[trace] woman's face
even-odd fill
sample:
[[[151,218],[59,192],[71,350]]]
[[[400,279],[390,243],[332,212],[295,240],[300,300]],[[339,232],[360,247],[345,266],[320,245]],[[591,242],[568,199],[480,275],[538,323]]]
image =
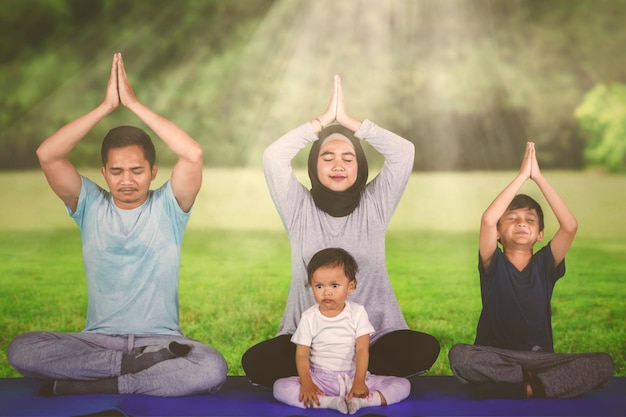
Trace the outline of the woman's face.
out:
[[[321,146],[317,162],[317,170],[318,178],[322,185],[331,190],[339,192],[344,191],[351,187],[356,182],[358,171],[358,167],[356,155],[353,145],[348,139],[338,134],[334,134],[328,137]]]

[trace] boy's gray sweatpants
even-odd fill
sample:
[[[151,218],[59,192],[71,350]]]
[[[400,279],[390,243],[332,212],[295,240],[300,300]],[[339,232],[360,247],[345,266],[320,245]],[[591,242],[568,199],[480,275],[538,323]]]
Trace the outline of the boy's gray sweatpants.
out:
[[[187,337],[164,335],[112,335],[84,332],[72,333],[50,332],[30,332],[18,336],[10,343],[7,354],[8,359],[12,366],[25,377],[49,380],[91,380],[118,377],[118,389],[121,394],[143,394],[168,397],[216,392],[226,380],[227,366],[225,359],[217,350]],[[137,373],[120,375],[122,353],[140,353],[144,347],[164,344],[171,341],[193,346],[188,356],[163,361]]]
[[[578,353],[574,354],[538,352],[532,351],[517,351],[477,345],[457,344],[451,348],[448,355],[451,368],[455,376],[465,383],[495,382],[500,383],[523,383],[523,371],[530,371],[538,377],[545,389],[546,398],[569,398],[578,396],[592,389],[605,386],[613,375],[614,365],[612,358],[606,353]]]

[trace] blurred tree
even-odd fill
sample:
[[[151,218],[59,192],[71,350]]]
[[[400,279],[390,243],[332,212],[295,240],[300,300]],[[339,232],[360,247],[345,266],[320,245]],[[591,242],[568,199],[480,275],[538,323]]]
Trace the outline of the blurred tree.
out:
[[[578,119],[587,139],[584,153],[587,164],[592,167],[601,167],[613,172],[626,172],[626,84],[613,84],[609,85],[599,84],[587,93],[581,105],[576,108],[575,114]]]
[[[626,18],[626,0],[380,0],[364,8],[358,1],[293,0],[0,0],[0,169],[37,167],[34,151],[40,142],[56,129],[99,103],[103,95],[112,52],[122,51],[137,97],[185,128],[204,146],[207,165],[236,166],[259,164],[262,148],[279,135],[325,107],[332,73],[344,78],[350,110],[416,142],[416,170],[516,169],[525,140],[537,142],[544,168],[583,168],[585,141],[574,111],[595,84],[626,83],[626,69],[621,58],[626,32],[621,29]],[[76,152],[70,155],[75,163],[93,164],[98,158],[99,141],[111,125],[137,122],[129,113],[121,109],[110,116]],[[161,164],[170,163],[172,154],[161,151]]]
[[[163,93],[172,84],[168,77],[175,69],[194,64],[193,55],[196,50],[208,51],[203,57],[209,60],[234,44],[241,43],[242,28],[261,19],[274,0],[247,1],[197,0],[176,1],[164,0],[137,1],[117,0],[0,0],[0,169],[30,168],[38,166],[34,151],[42,140],[64,124],[97,105],[103,96],[110,68],[107,63],[114,52],[121,51],[127,58],[127,65],[134,86],[140,98],[160,111],[171,111],[172,103],[180,112],[191,108],[197,112],[187,91],[181,92],[176,104],[163,99]],[[100,143],[86,141],[70,156],[76,164],[96,162]],[[111,125],[118,123],[137,123],[121,110],[113,114],[106,125],[95,127],[93,136],[100,140]],[[172,117],[178,122],[186,122],[187,118]],[[163,162],[167,163],[168,153],[163,153]],[[155,86],[155,79],[166,87]]]
[[[519,162],[519,154],[527,140],[536,141],[542,160],[542,167],[576,169],[583,167],[584,138],[572,113],[587,91],[597,82],[623,82],[626,78],[621,45],[626,44],[626,32],[620,29],[626,16],[626,1],[532,0],[474,0],[470,1],[412,2],[413,10],[403,10],[394,17],[395,67],[389,95],[380,112],[386,116],[384,122],[406,137],[414,139],[416,146],[416,169],[434,170],[467,169],[515,169]],[[420,21],[413,16],[438,16]]]

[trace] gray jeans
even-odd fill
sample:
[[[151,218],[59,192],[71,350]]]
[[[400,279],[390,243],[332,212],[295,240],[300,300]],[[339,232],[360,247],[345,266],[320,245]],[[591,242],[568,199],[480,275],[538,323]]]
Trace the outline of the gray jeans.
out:
[[[159,335],[110,335],[84,332],[74,333],[48,332],[30,332],[18,336],[10,343],[7,354],[8,359],[12,366],[25,377],[49,380],[65,379],[76,380],[89,380],[118,377],[118,389],[121,394],[142,394],[167,397],[211,393],[217,391],[225,381],[228,369],[225,359],[217,350],[192,339],[181,336]],[[140,353],[144,347],[163,344],[172,341],[193,346],[188,356],[163,361],[137,373],[120,375],[122,353]]]
[[[451,348],[448,355],[451,368],[456,377],[465,383],[495,382],[500,383],[519,383],[523,381],[523,370],[531,371],[538,377],[545,389],[546,397],[551,398],[569,398],[578,396],[592,389],[605,386],[613,375],[614,365],[611,357],[604,353],[579,353],[573,354],[526,351],[517,351],[477,345],[457,344]]]

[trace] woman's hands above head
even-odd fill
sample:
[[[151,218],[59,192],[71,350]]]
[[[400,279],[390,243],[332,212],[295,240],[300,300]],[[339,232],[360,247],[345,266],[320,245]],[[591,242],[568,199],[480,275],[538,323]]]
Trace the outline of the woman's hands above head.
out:
[[[318,133],[325,127],[336,121],[343,126],[353,131],[357,131],[361,123],[362,122],[353,118],[348,114],[340,78],[339,75],[335,75],[332,94],[327,108],[324,113],[310,121],[314,131]]]
[[[327,109],[320,115],[312,120],[311,119],[311,124],[314,131],[318,133],[322,130],[327,126],[331,124],[336,120],[337,110],[337,104],[338,90],[340,83],[339,76],[335,74],[334,81],[333,90],[331,95]]]

